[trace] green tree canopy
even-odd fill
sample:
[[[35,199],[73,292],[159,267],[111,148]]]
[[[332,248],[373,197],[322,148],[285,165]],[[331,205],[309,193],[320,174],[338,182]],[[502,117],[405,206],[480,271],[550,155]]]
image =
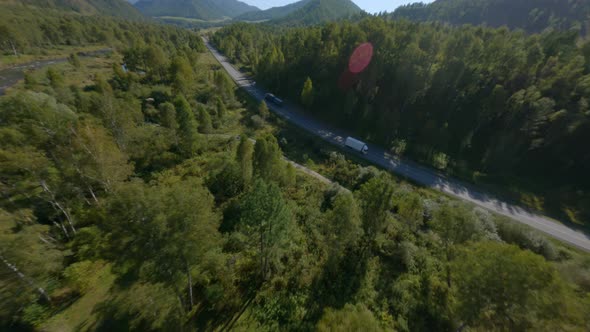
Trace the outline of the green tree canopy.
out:
[[[524,251],[513,245],[508,245],[496,242],[481,242],[462,248],[451,266],[455,281],[455,285],[457,312],[463,324],[475,328],[502,330],[527,330],[542,326],[542,322],[564,314],[563,292],[562,283],[556,271],[541,257],[529,251]]]
[[[380,326],[380,324],[371,311],[361,304],[356,305],[346,304],[343,309],[337,310],[328,307],[321,318],[316,327],[318,331],[327,332],[363,331],[376,332],[387,330]]]
[[[177,121],[177,117],[176,110],[173,104],[169,102],[165,102],[158,105],[159,114],[159,118],[161,125],[174,131],[175,132],[179,129],[179,125]]]
[[[221,240],[218,231],[218,218],[213,211],[214,204],[212,197],[199,180],[194,178],[179,179],[174,177],[161,177],[158,184],[148,185],[135,181],[118,188],[115,196],[109,200],[104,208],[103,217],[97,224],[109,239],[104,256],[115,262],[120,274],[132,276],[151,283],[163,283],[173,290],[187,290],[181,294],[188,294],[187,308],[194,304],[192,289],[197,280],[204,286],[208,286],[209,282],[213,282],[218,256],[217,250]],[[120,216],[115,219],[108,216]]]
[[[48,288],[55,280],[58,272],[62,267],[63,252],[59,250],[59,244],[50,235],[48,226],[38,224],[30,210],[19,210],[12,214],[0,208],[0,295],[5,303],[0,306],[0,318],[7,323],[22,314],[22,308],[33,304],[40,300],[44,303],[51,301]]]
[[[253,173],[253,160],[254,146],[250,139],[244,135],[242,135],[237,150],[236,156],[236,160],[240,166],[242,177],[243,182],[247,185],[249,185],[252,179]]]
[[[382,173],[382,175],[371,179],[366,183],[362,185],[357,194],[360,204],[363,223],[363,229],[369,240],[372,240],[377,233],[381,231],[387,222],[390,210],[393,206],[393,200],[394,188],[388,175]]]
[[[211,133],[212,129],[213,130],[211,117],[203,105],[198,105],[197,109],[198,115],[198,124],[199,122],[198,130],[202,133]]]
[[[191,156],[196,153],[198,146],[198,125],[190,105],[186,99],[181,95],[175,99],[174,104],[176,111],[177,120],[179,128],[179,134],[181,141],[180,146],[185,156]]]
[[[259,115],[263,118],[266,119],[270,116],[270,113],[267,105],[265,101],[263,100],[262,100],[259,105],[258,110]]]
[[[179,55],[172,60],[169,70],[173,89],[176,93],[181,93],[185,95],[185,96],[189,96],[192,90],[194,82],[194,75],[193,70],[189,62],[186,57]]]
[[[259,264],[260,274],[263,280],[267,279],[275,268],[280,264],[281,250],[291,223],[291,213],[284,200],[278,187],[274,184],[258,179],[255,182],[251,191],[246,194],[240,205],[240,223],[243,233],[249,235],[253,248],[257,248],[259,256]]]
[[[301,93],[301,101],[304,106],[309,107],[313,104],[313,87],[311,79],[308,76],[303,86]]]
[[[277,181],[281,180],[284,173],[284,170],[282,158],[282,153],[275,137],[271,133],[257,139],[254,149],[253,160],[254,174],[264,179],[268,179]]]

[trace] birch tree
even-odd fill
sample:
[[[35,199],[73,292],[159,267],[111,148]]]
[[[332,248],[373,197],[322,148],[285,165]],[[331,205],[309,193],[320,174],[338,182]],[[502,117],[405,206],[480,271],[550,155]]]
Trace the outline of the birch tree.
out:
[[[58,241],[51,236],[48,226],[38,224],[35,218],[30,210],[19,210],[12,213],[0,209],[0,299],[0,320],[9,321],[16,315],[21,314],[20,308],[36,302],[40,299],[42,303],[50,303],[51,299],[47,287],[57,275],[62,266],[63,253],[59,250]]]

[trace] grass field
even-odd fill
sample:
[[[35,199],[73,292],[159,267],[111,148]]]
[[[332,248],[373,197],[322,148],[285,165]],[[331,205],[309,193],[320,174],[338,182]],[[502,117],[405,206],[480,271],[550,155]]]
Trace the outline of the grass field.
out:
[[[65,58],[69,56],[70,54],[80,52],[86,52],[95,51],[107,48],[105,45],[92,45],[84,47],[61,46],[50,49],[39,50],[38,54],[30,54],[15,56],[11,54],[0,55],[0,69],[11,67],[17,65],[31,62],[39,60],[45,60]]]
[[[193,18],[184,17],[166,16],[160,16],[155,18],[158,18],[156,19],[169,20],[173,20],[185,22],[198,23],[216,23],[223,22],[231,20],[231,18],[227,17],[223,19],[211,20],[205,20]]]

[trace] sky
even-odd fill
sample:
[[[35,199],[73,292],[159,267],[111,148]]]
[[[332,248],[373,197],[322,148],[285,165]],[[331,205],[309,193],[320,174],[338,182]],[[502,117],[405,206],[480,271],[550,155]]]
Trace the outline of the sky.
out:
[[[386,11],[390,12],[396,9],[398,6],[410,3],[419,2],[423,2],[428,3],[433,1],[431,0],[351,0],[355,3],[361,8],[366,11],[370,13],[374,13],[382,11]],[[281,6],[298,1],[296,0],[240,0],[252,5],[256,6],[261,9],[267,9],[271,7]]]

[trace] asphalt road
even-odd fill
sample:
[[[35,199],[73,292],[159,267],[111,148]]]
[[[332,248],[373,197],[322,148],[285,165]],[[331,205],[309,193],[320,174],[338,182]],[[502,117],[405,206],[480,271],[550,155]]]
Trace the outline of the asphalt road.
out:
[[[378,146],[369,145],[369,152],[364,155],[359,153],[358,156],[401,176],[405,177],[425,186],[432,188],[500,214],[545,233],[557,239],[586,251],[590,253],[590,237],[582,232],[568,227],[549,218],[529,211],[523,208],[503,201],[468,184],[407,160],[401,159]],[[286,102],[280,107],[268,102],[269,109],[292,123],[321,138],[335,145],[343,146],[345,138],[349,136],[346,132],[332,127],[311,117],[296,105]],[[255,82],[230,64],[229,60],[217,51],[206,39],[205,44],[214,56],[237,84],[258,100],[262,100],[267,91],[257,86]]]

